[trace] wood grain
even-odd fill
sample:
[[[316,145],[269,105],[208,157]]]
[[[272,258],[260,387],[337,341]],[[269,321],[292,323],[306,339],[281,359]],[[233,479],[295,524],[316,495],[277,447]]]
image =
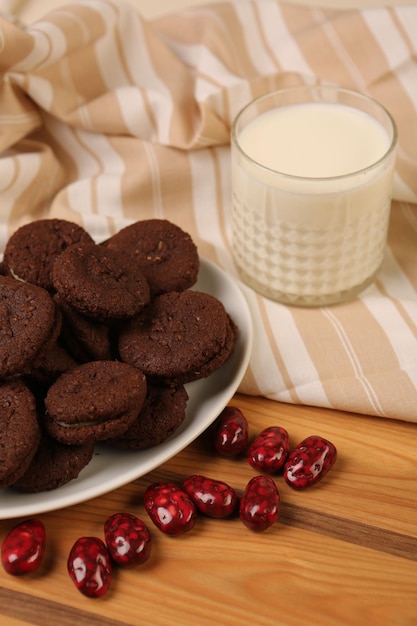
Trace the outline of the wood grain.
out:
[[[288,429],[292,445],[313,432],[329,438],[338,446],[338,460],[328,476],[311,490],[297,493],[286,485],[280,475],[275,478],[283,500],[280,521],[265,533],[256,534],[245,528],[238,519],[216,520],[200,517],[193,531],[182,537],[166,537],[150,525],[153,541],[152,555],[147,564],[133,570],[115,570],[112,588],[106,597],[95,600],[84,598],[71,583],[66,570],[66,559],[72,543],[81,535],[102,535],[104,521],[108,515],[120,510],[129,511],[148,521],[142,502],[143,492],[152,481],[169,479],[179,481],[196,472],[223,479],[240,491],[255,472],[244,459],[224,459],[213,451],[211,433],[207,431],[181,453],[149,474],[111,493],[67,509],[40,515],[48,531],[48,544],[45,561],[36,573],[28,577],[14,578],[0,570],[0,624],[7,626],[25,626],[49,623],[88,626],[93,625],[196,626],[250,624],[257,626],[300,626],[306,623],[322,626],[417,626],[417,487],[416,474],[417,427],[411,424],[314,408],[287,405],[256,398],[237,396],[230,402],[243,410],[249,421],[251,437],[268,425],[280,424]],[[2,520],[0,524],[0,540],[17,521]]]
[[[326,513],[320,512],[318,513],[304,507],[283,503],[280,518],[281,523],[308,530],[314,528],[314,532],[362,546],[414,561],[417,561],[417,540],[413,537],[380,528],[374,525],[350,520]]]

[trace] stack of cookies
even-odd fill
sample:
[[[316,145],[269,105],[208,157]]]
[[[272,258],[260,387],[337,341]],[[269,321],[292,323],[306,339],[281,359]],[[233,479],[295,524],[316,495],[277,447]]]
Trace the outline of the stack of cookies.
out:
[[[128,226],[100,245],[80,226],[65,220],[47,219],[33,222],[21,227],[9,239],[4,254],[0,278],[0,488],[8,487],[25,492],[38,492],[57,488],[75,478],[91,459],[97,442],[122,449],[144,449],[163,443],[184,421],[188,396],[185,384],[210,375],[220,368],[233,352],[238,329],[221,302],[211,295],[191,289],[196,283],[199,267],[197,248],[189,235],[170,221],[154,219],[140,221]]]

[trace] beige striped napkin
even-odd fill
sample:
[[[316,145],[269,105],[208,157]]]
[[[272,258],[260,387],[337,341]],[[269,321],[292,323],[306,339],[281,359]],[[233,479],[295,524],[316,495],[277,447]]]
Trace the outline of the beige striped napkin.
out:
[[[287,84],[329,82],[367,92],[387,106],[397,121],[400,136],[389,244],[384,264],[375,284],[352,302],[334,307],[306,310],[274,304],[243,287],[255,321],[255,341],[250,366],[239,390],[285,402],[321,406],[417,422],[417,159],[417,6],[340,11],[323,10],[283,4],[273,0],[239,1],[190,9],[148,23],[130,6],[114,0],[81,0],[58,9],[26,28],[3,13],[0,34],[1,89],[0,94],[0,247],[20,224],[43,217],[61,217],[81,223],[99,242],[135,219],[166,217],[186,229],[195,239],[202,255],[210,258],[236,277],[230,252],[229,133],[232,119],[240,108],[254,96]]]

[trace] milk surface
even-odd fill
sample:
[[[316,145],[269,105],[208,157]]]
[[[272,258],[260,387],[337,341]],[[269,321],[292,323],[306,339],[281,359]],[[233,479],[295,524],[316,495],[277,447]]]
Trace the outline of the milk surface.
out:
[[[252,159],[273,170],[294,176],[311,177],[329,177],[343,175],[354,172],[372,165],[384,155],[389,146],[389,138],[384,128],[375,120],[363,112],[348,106],[323,103],[305,103],[286,106],[264,113],[249,123],[242,131],[239,137],[240,146]]]

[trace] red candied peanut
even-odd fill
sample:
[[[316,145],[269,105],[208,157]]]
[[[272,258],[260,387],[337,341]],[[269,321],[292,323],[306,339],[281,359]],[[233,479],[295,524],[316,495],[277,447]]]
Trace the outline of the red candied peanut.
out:
[[[103,596],[108,591],[112,577],[112,566],[110,556],[106,546],[100,538],[94,537],[80,537],[74,544],[70,552],[67,562],[67,566],[68,572],[77,589],[83,594],[88,597],[94,598]]]
[[[145,523],[134,515],[122,512],[114,514],[108,517],[104,525],[104,529],[105,541],[110,555],[112,559],[117,565],[129,568],[146,562],[150,556],[151,548],[151,535]]]
[[[30,573],[36,570],[40,564],[44,554],[46,543],[46,533],[44,525],[38,519],[30,519],[16,525],[3,540],[1,550],[1,556],[2,564],[6,572],[12,575],[18,576]]]
[[[276,485],[273,479],[268,476],[261,475],[254,477],[249,481],[241,498],[239,510],[239,516],[244,525],[254,531],[260,532],[265,530],[271,526],[278,520],[280,511],[280,496]]]
[[[236,509],[239,499],[237,492],[225,482],[200,475],[190,475],[183,483],[183,488],[193,501],[199,512],[214,518],[224,518],[232,515]]]
[[[284,428],[276,426],[271,426],[263,430],[253,441],[250,445],[247,454],[247,461],[254,469],[268,473],[276,473],[283,467],[289,452],[289,438],[288,433]]]
[[[214,426],[215,431],[214,444],[216,451],[221,455],[230,457],[238,455],[246,449],[248,442],[248,423],[246,418],[240,409],[232,406],[226,406],[215,421]]]
[[[337,450],[333,443],[319,436],[313,435],[308,437],[298,444],[290,453],[284,467],[284,478],[288,485],[299,490],[303,489],[315,484],[324,477],[335,463],[337,456]]]
[[[197,513],[196,508],[192,500],[184,490],[174,483],[170,482],[160,482],[150,485],[146,490],[144,496],[144,504],[146,510],[154,524],[164,533],[170,535],[180,535],[192,529],[195,525]]]

